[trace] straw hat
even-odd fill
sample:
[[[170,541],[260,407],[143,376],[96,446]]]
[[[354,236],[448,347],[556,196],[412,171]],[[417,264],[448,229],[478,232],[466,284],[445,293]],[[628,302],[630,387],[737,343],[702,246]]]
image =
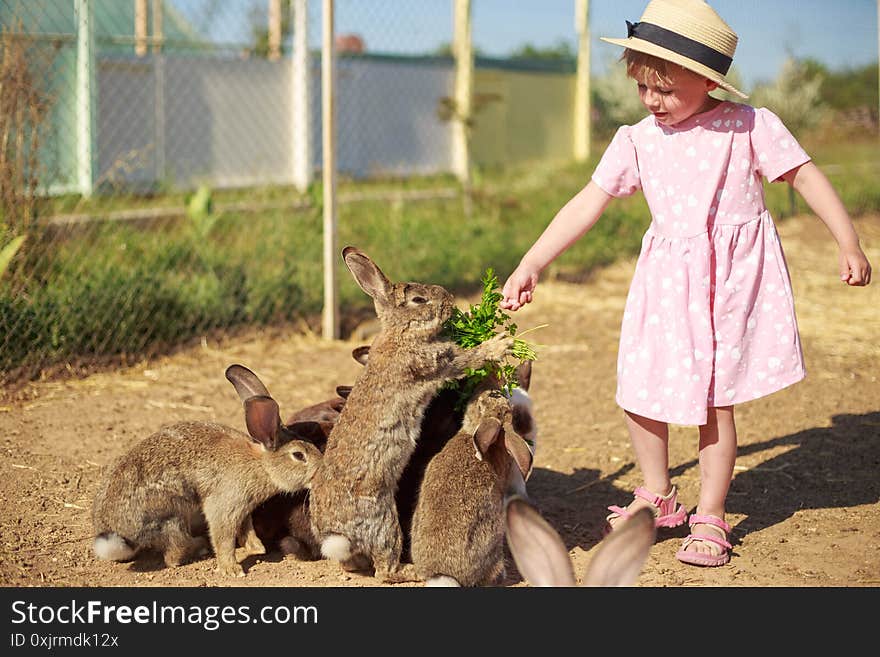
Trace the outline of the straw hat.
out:
[[[634,24],[627,21],[628,38],[621,39],[601,37],[601,40],[667,60],[718,83],[720,87],[742,98],[749,97],[731,85],[725,78],[731,64],[738,40],[737,35],[715,11],[704,0],[650,0],[639,22]]]

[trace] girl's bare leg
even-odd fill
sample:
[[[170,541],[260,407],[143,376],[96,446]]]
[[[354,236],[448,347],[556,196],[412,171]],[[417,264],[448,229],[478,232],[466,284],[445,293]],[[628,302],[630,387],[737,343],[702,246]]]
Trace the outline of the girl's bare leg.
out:
[[[699,501],[696,513],[702,515],[714,515],[724,520],[726,499],[733,474],[737,450],[737,436],[734,418],[734,406],[708,408],[707,424],[700,426],[699,458],[701,483]],[[728,539],[721,530],[711,525],[697,524],[690,529],[695,536],[703,535]],[[686,550],[715,554],[721,554],[722,547],[708,542],[695,541],[688,546]]]
[[[672,487],[668,469],[668,424],[631,413],[626,411],[626,422],[637,463],[642,473],[645,488],[658,495],[665,496],[670,492]],[[651,506],[647,501],[637,497],[626,507],[629,512],[636,512],[641,508]],[[612,527],[622,518],[608,520]]]

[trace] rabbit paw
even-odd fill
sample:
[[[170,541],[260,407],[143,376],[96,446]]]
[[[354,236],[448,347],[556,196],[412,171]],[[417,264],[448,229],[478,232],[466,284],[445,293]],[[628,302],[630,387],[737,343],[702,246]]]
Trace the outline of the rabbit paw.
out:
[[[387,583],[396,583],[419,582],[424,580],[419,574],[413,564],[400,564],[394,569],[376,569],[375,577],[381,581]]]
[[[507,356],[513,354],[514,342],[513,336],[503,333],[494,336],[484,343],[486,347],[486,358],[493,360],[501,360]]]
[[[244,577],[245,575],[244,571],[240,564],[234,561],[217,564],[218,566],[216,572],[228,577]]]
[[[262,542],[254,535],[248,539],[244,546],[244,552],[245,556],[265,555],[268,552]]]

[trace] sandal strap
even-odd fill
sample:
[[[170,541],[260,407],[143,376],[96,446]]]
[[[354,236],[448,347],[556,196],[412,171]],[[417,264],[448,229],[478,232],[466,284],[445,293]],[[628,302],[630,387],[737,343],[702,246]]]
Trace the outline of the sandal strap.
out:
[[[677,502],[677,488],[673,485],[669,493],[664,496],[655,494],[643,486],[636,487],[633,494],[634,499],[642,499],[648,502],[655,517],[655,527],[675,527],[684,523],[688,514],[683,506]],[[627,508],[615,505],[606,508],[611,512],[606,518],[606,523],[619,518],[628,519],[632,517],[632,512]]]
[[[666,496],[661,496],[654,493],[642,486],[638,486],[634,491],[634,496],[639,497],[649,502],[653,506],[659,508],[665,502],[674,498],[677,492],[675,486],[673,486],[671,492]]]
[[[632,514],[626,509],[616,505],[606,507],[612,513],[607,516],[606,519],[607,520],[613,519],[615,517],[621,517],[625,519],[629,519]]]
[[[701,541],[713,543],[726,549],[732,549],[732,545],[728,541],[705,535],[698,535],[690,534],[683,541],[682,549],[686,548],[691,543],[695,541]]]
[[[688,522],[690,526],[697,524],[706,524],[714,526],[722,530],[728,535],[731,529],[730,525],[720,518],[713,515],[702,515],[694,513],[690,515]]]

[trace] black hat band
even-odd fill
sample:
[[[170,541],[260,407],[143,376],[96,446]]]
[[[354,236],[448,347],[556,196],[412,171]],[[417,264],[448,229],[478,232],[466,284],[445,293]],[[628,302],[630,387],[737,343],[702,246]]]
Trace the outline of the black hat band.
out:
[[[706,45],[654,24],[643,22],[632,23],[626,20],[627,25],[628,37],[634,37],[652,43],[702,64],[724,76],[728,71],[732,63],[732,58]]]

